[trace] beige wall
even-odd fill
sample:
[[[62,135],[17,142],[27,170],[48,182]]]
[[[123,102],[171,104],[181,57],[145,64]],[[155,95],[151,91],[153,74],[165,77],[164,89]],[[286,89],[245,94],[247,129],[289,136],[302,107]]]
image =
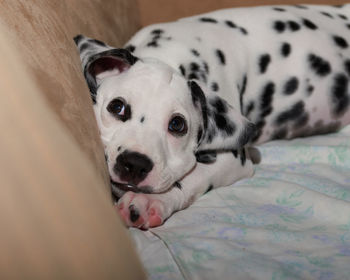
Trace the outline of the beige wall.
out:
[[[82,73],[78,52],[72,38],[79,33],[105,41],[116,46],[121,46],[139,27],[137,20],[139,11],[134,9],[137,0],[62,0],[58,1],[44,0],[1,0],[0,5],[0,25],[3,25],[8,36],[8,43],[17,48],[24,61],[23,67],[28,69],[49,105],[76,140],[79,145],[93,163],[98,173],[105,180],[105,186],[109,188],[109,177],[106,171],[104,156],[92,108],[88,89]]]
[[[153,23],[168,21],[177,19],[178,18],[192,15],[206,12],[217,9],[239,6],[270,5],[285,4],[311,3],[309,4],[339,4],[350,1],[326,0],[275,0],[266,0],[262,1],[252,0],[202,0],[195,0],[137,0],[140,10],[140,21],[143,26]]]

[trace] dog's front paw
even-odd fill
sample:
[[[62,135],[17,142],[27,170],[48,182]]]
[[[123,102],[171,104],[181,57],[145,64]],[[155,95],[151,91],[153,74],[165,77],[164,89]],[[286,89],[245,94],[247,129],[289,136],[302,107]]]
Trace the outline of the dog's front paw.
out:
[[[165,212],[166,208],[163,202],[149,195],[130,192],[127,192],[120,198],[116,206],[117,209],[125,224],[130,227],[135,227],[145,229],[152,227],[160,226],[168,216]]]

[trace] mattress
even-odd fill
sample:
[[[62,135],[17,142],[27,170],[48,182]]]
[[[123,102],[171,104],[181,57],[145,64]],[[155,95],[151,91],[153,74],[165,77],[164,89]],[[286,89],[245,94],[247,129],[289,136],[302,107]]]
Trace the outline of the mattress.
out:
[[[328,279],[350,279],[350,125],[337,133],[297,139],[289,141],[274,141],[258,146],[262,156],[261,164],[255,166],[255,173],[253,177],[242,180],[230,186],[213,190],[203,196],[188,208],[173,215],[161,226],[147,231],[131,228],[130,233],[135,243],[137,250],[150,279]]]

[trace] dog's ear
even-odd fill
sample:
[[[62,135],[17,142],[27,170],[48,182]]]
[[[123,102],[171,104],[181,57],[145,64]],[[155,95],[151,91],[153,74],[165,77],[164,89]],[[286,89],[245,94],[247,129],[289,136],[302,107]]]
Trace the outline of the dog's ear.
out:
[[[247,144],[256,134],[256,126],[242,115],[239,111],[239,109],[234,108],[223,99],[215,94],[206,95],[198,84],[194,81],[189,81],[188,84],[190,88],[193,102],[198,111],[200,111],[203,120],[202,122],[203,126],[198,137],[198,145],[197,152],[211,150],[235,150],[240,148]]]
[[[134,56],[126,49],[121,48],[117,49],[110,46],[98,40],[89,38],[82,35],[77,35],[74,39],[80,53],[84,75],[91,93],[91,96],[94,103],[96,102],[96,95],[98,86],[104,78],[114,75],[116,75],[130,68],[139,59]]]

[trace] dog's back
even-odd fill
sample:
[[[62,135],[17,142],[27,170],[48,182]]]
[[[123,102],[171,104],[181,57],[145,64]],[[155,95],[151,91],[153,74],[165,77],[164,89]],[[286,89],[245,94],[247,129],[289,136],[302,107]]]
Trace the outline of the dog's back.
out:
[[[135,47],[134,51],[139,56],[155,56],[182,72],[188,79],[196,79],[206,84],[219,95],[226,99],[232,106],[241,108],[241,112],[259,126],[259,132],[253,141],[261,143],[271,139],[290,138],[332,132],[349,123],[350,119],[349,105],[350,101],[348,84],[350,75],[350,4],[339,7],[311,5],[307,6],[269,6],[265,7],[228,9],[183,19],[172,23],[153,25],[142,30],[127,44]]]

